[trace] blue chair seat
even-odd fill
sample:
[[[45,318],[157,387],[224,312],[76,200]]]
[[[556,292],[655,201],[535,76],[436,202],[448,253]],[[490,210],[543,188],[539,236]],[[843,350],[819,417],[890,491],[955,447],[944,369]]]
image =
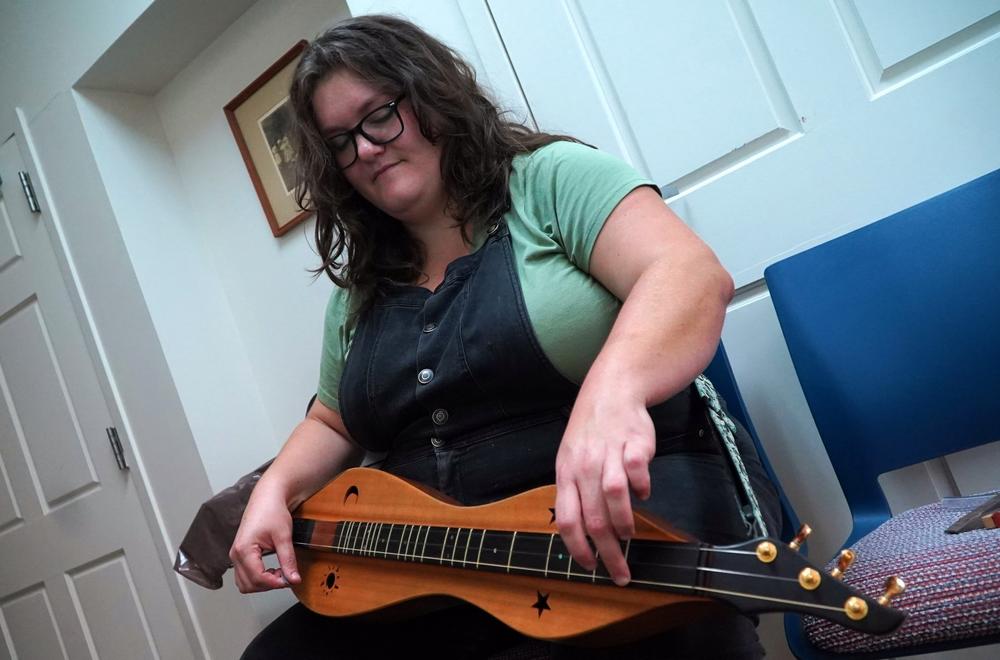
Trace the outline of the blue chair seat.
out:
[[[863,593],[876,594],[882,591],[887,575],[906,575],[906,590],[891,603],[907,613],[907,619],[893,634],[873,636],[851,631],[821,619],[807,618],[803,622],[807,638],[812,645],[827,652],[848,653],[890,651],[896,655],[935,644],[952,643],[996,636],[1000,630],[1000,529],[983,529],[949,535],[943,531],[967,512],[936,503],[909,510],[896,516],[853,545],[858,557],[857,565],[847,572],[844,581]]]

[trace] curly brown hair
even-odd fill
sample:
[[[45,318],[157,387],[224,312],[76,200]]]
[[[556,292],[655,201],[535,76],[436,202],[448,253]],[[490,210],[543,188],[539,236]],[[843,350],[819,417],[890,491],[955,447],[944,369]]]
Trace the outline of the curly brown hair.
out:
[[[334,71],[345,68],[392,97],[405,95],[411,104],[422,134],[433,143],[441,143],[441,172],[448,200],[448,210],[469,242],[468,227],[486,226],[509,208],[508,181],[513,157],[559,140],[575,140],[569,137],[538,132],[508,119],[476,81],[475,71],[453,50],[408,21],[386,15],[368,15],[346,20],[320,34],[305,50],[295,71],[289,97],[295,114],[294,133],[298,159],[297,203],[316,212],[315,241],[322,263],[313,273],[325,273],[336,285],[350,289],[355,310],[365,310],[388,282],[418,283],[423,271],[425,249],[400,223],[358,194],[338,169],[314,115],[312,98],[317,85]]]

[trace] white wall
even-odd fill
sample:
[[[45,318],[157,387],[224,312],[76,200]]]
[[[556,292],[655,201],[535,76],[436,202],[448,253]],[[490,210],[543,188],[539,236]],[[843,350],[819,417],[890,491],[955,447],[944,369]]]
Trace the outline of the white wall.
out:
[[[342,2],[311,0],[284,2],[264,0],[253,6],[156,96],[155,105],[179,173],[180,183],[191,210],[191,225],[203,243],[231,312],[232,327],[217,329],[218,338],[238,337],[257,396],[253,401],[229,394],[234,409],[246,409],[250,418],[262,414],[261,427],[242,436],[203,435],[207,453],[214,451],[208,444],[225,442],[230,451],[236,442],[243,447],[238,460],[228,459],[237,474],[272,456],[304,413],[305,406],[317,385],[323,313],[332,284],[324,276],[314,282],[307,270],[319,262],[310,244],[314,223],[311,218],[280,238],[273,237],[221,108],[298,40],[313,38],[324,26],[348,15]],[[225,485],[232,475],[221,465],[207,467],[214,485]],[[164,301],[181,293],[164,291]]]
[[[0,132],[4,138],[16,130],[14,107],[20,107],[30,119],[59,91],[68,89],[153,1],[151,0],[89,0],[85,2],[67,2],[63,0],[34,0],[27,2],[12,0],[0,0]]]

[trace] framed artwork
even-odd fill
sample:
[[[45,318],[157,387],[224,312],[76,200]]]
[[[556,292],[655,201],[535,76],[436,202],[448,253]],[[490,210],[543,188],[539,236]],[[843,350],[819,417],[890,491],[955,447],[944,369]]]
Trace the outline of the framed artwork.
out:
[[[307,43],[302,39],[223,108],[274,237],[282,236],[312,213],[301,210],[295,200],[295,154],[291,141],[292,111],[288,94],[295,66]]]

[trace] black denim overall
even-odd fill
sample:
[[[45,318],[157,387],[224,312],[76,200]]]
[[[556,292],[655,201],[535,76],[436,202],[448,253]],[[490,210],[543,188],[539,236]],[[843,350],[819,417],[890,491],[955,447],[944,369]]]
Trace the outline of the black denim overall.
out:
[[[493,226],[482,248],[451,263],[435,292],[417,286],[393,285],[358,321],[340,384],[340,413],[353,439],[369,449],[389,452],[378,468],[427,484],[468,505],[493,501],[554,480],[555,456],[579,387],[558,372],[543,353],[530,324],[516,271],[508,229],[503,223]],[[390,625],[351,623],[326,619],[295,605],[261,634],[244,658],[266,658],[276,639],[293,640],[301,657],[386,657],[419,649],[443,658],[505,657],[501,649],[531,647],[552,658],[760,657],[762,653],[750,620],[736,614],[677,629],[629,646],[603,650],[586,650],[528,640],[468,605]],[[652,497],[637,505],[654,512],[705,541],[722,544],[744,540],[746,533],[732,480],[713,427],[693,386],[650,410],[657,434],[657,455],[651,463]],[[748,435],[741,429],[736,437],[757,492],[771,493]],[[332,637],[340,639],[329,656],[311,655],[313,647]],[[762,505],[768,518],[777,519],[777,500],[765,495]]]

